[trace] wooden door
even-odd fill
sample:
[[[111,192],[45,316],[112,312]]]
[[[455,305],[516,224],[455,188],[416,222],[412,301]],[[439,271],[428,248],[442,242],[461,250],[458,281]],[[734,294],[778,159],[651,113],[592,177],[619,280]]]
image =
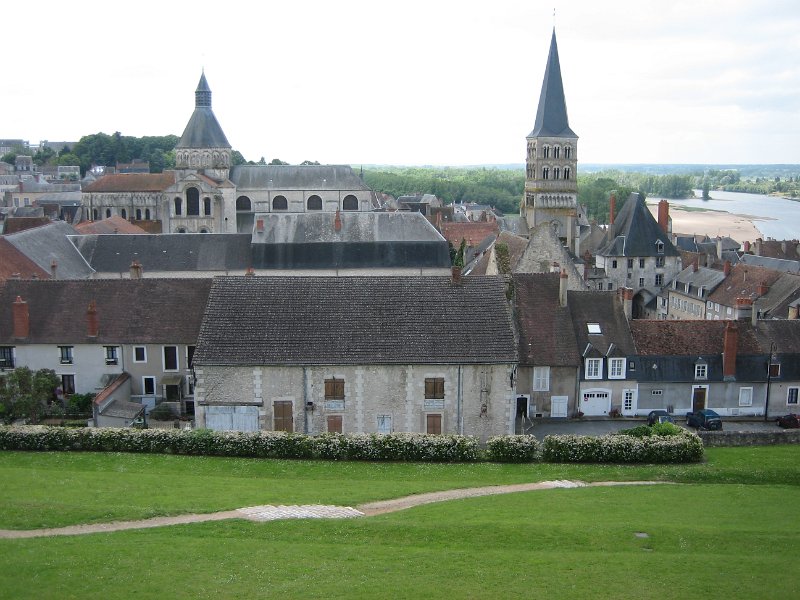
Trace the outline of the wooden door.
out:
[[[327,431],[330,433],[343,433],[343,420],[342,415],[329,415],[327,418]]]
[[[431,434],[442,434],[442,414],[426,414],[426,433]]]
[[[693,390],[692,411],[695,412],[702,410],[706,408],[706,388],[698,387]]]
[[[293,424],[292,401],[274,401],[273,404],[274,428],[275,431],[282,431],[293,432]]]

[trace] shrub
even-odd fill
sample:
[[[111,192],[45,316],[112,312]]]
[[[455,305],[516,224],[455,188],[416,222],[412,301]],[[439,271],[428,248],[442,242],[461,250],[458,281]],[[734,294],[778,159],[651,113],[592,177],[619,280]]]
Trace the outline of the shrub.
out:
[[[553,462],[610,463],[673,463],[696,462],[702,459],[704,450],[702,442],[696,434],[682,431],[680,435],[646,435],[639,437],[631,435],[581,436],[569,435],[545,436],[542,453],[544,461]]]
[[[514,463],[533,462],[539,459],[541,451],[541,447],[537,438],[532,435],[504,435],[489,438],[487,445],[487,457],[489,461]]]

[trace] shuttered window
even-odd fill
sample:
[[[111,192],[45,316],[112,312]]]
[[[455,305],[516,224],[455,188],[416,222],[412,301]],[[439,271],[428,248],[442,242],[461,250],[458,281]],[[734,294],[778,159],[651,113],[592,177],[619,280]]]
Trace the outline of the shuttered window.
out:
[[[444,399],[444,378],[425,378],[425,399]]]
[[[341,399],[340,400],[345,398],[344,385],[344,379],[339,379],[334,378],[325,380],[325,400]]]

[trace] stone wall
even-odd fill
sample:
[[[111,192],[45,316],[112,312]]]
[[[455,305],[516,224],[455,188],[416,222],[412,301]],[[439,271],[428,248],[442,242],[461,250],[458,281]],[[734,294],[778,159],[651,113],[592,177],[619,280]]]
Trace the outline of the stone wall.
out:
[[[776,427],[775,431],[744,432],[724,431],[698,431],[698,434],[703,441],[705,446],[713,447],[753,446],[787,444],[800,444],[800,430],[788,430],[780,429]]]

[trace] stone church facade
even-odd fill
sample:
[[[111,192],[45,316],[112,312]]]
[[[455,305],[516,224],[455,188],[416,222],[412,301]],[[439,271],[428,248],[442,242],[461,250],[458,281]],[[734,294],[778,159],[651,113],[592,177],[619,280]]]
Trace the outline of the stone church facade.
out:
[[[202,73],[195,95],[195,109],[176,147],[176,170],[155,174],[114,174],[103,177],[85,187],[82,196],[85,220],[100,220],[117,215],[141,225],[151,233],[248,233],[252,231],[255,213],[283,212],[346,211],[372,211],[377,197],[349,166],[333,165],[232,165],[232,148],[212,110],[211,91]]]

